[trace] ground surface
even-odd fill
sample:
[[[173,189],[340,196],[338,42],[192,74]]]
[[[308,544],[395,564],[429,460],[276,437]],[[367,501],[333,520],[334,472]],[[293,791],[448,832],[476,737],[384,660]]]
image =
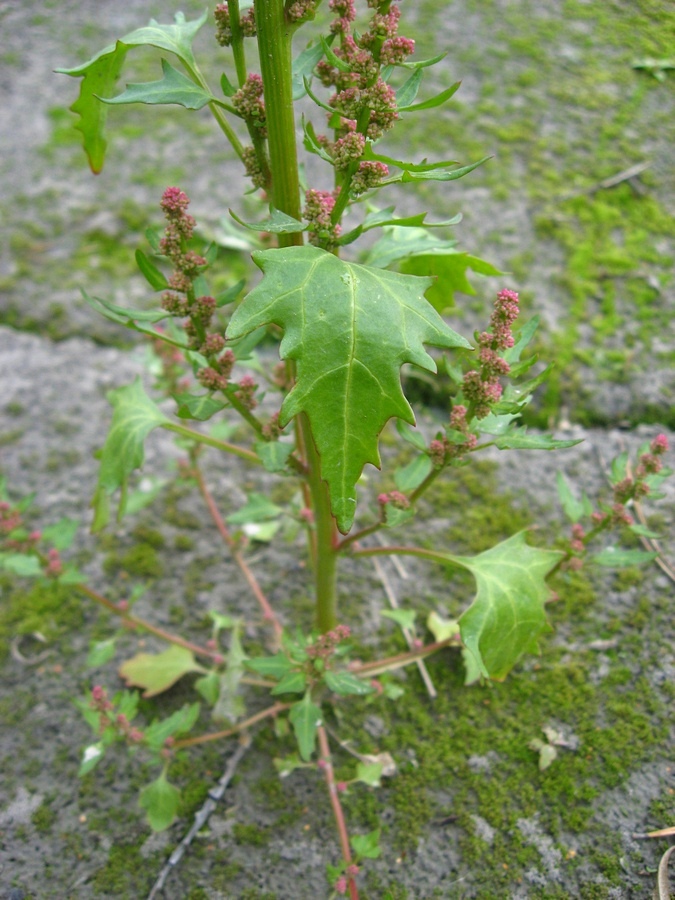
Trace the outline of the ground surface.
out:
[[[466,2],[416,4],[412,12],[420,56],[450,51],[437,86],[462,78],[462,90],[437,119],[414,121],[386,150],[468,162],[490,153],[495,160],[446,190],[397,195],[398,212],[430,208],[430,218],[466,214],[456,233],[460,245],[512,273],[506,283],[521,290],[527,313],[542,316],[540,353],[557,356],[556,376],[536,403],[532,424],[551,425],[586,442],[561,454],[496,455],[474,473],[467,469],[420,512],[416,536],[468,554],[478,552],[535,520],[546,523],[533,539],[545,545],[562,535],[553,482],[558,467],[593,498],[604,489],[606,462],[664,430],[674,444],[673,230],[673,73],[660,81],[632,63],[672,55],[675,17],[665,2]],[[338,707],[332,725],[361,752],[390,751],[400,771],[378,791],[356,785],[344,801],[354,831],[383,827],[383,857],[366,868],[364,898],[646,898],[664,842],[637,841],[632,834],[675,824],[673,582],[655,567],[560,577],[550,616],[555,629],[538,656],[525,659],[502,686],[464,688],[460,661],[449,654],[429,666],[440,697],[431,702],[416,674],[407,674],[403,699]],[[127,3],[102,12],[99,3],[0,3],[4,40],[0,121],[0,384],[0,470],[15,497],[35,492],[36,527],[69,515],[87,524],[99,448],[110,418],[104,392],[148,371],[143,350],[81,302],[79,287],[128,305],[148,303],[142,280],[133,274],[133,257],[166,183],[183,186],[203,227],[215,232],[242,179],[206,118],[158,110],[114,110],[109,160],[97,180],[88,174],[65,108],[75,99],[76,82],[51,70],[80,62],[153,15],[166,20],[165,4]],[[116,665],[139,646],[133,634],[120,637],[118,658],[95,671],[85,665],[90,642],[110,636],[109,620],[68,592],[46,596],[5,577],[1,610],[0,896],[14,898],[143,898],[232,753],[231,744],[192,755],[169,772],[186,796],[182,816],[168,832],[152,835],[137,804],[138,790],[157,774],[120,754],[80,782],[76,773],[89,731],[70,701],[98,681],[117,689]],[[163,897],[306,900],[328,896],[324,864],[338,861],[335,838],[321,783],[310,769],[278,780],[271,761],[292,747],[263,727],[220,807],[168,881]],[[171,494],[105,537],[100,554],[83,526],[74,549],[90,582],[116,600],[139,582],[149,583],[137,609],[158,624],[200,636],[208,610],[256,616],[237,569],[222,552],[197,498]],[[287,622],[310,622],[309,579],[293,547],[278,542],[253,547],[263,585]],[[373,568],[365,565],[345,567],[344,613],[368,654],[377,640],[393,653],[402,648],[393,626],[379,615],[386,602]],[[402,604],[454,616],[470,590],[426,566],[406,562],[407,580],[388,572]],[[227,513],[243,500],[251,475],[209,455],[209,483]],[[474,278],[477,294],[459,301],[453,323],[460,330],[482,325],[490,298],[503,281]],[[543,773],[529,744],[548,726],[558,730],[569,745]],[[154,435],[147,448],[146,472],[161,476],[179,453],[168,435]],[[674,558],[675,497],[672,486],[650,521],[662,532],[665,555]],[[645,161],[651,164],[638,177],[604,189],[601,182]],[[240,277],[239,257],[222,254],[225,284]],[[157,60],[139,63],[129,82],[154,79]],[[422,428],[442,414],[443,399],[431,393]],[[169,709],[195,698],[188,685],[170,691]],[[350,778],[354,760],[339,753],[341,777]],[[196,119],[197,137],[186,139],[181,129]],[[471,511],[463,521],[454,511],[468,499]],[[151,121],[157,129],[154,141],[140,135]],[[193,3],[183,6],[189,17],[202,11]]]

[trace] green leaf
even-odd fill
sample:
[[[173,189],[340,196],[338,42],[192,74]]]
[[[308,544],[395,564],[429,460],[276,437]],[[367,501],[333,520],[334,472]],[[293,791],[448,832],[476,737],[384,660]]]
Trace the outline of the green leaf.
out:
[[[547,434],[536,434],[528,433],[526,428],[522,427],[510,432],[496,436],[494,443],[500,450],[507,449],[525,449],[552,450],[568,448],[581,443],[583,439],[567,440],[558,440]]]
[[[443,182],[457,180],[474,170],[489,160],[492,157],[484,157],[475,163],[449,170],[437,168],[431,171],[424,171],[410,170],[404,171],[398,175],[392,176],[382,181],[382,184],[403,183],[407,183],[415,181],[441,181]]]
[[[250,669],[263,676],[279,679],[288,673],[293,668],[293,663],[283,653],[279,653],[273,657],[267,657],[247,659],[246,666]]]
[[[220,676],[218,672],[213,671],[198,679],[194,683],[195,688],[203,698],[209,706],[214,706],[218,700],[220,692]]]
[[[395,424],[399,435],[407,442],[421,451],[426,451],[427,447],[426,442],[422,434],[400,419],[396,419]]]
[[[230,209],[229,214],[237,223],[250,230],[277,234],[284,233],[293,233],[300,232],[306,229],[306,224],[282,212],[271,206],[269,218],[259,223],[248,223],[244,221]]]
[[[189,78],[171,66],[166,60],[161,59],[163,78],[158,81],[143,83],[130,83],[124,92],[114,97],[99,97],[106,103],[110,105],[119,105],[135,103],[140,103],[152,105],[161,104],[174,104],[182,106],[188,109],[200,109],[206,105],[214,99],[209,93]]]
[[[153,289],[157,291],[168,289],[168,281],[162,272],[156,267],[142,250],[138,249],[135,252],[135,258],[140,271]]]
[[[662,535],[646,526],[638,524],[629,525],[627,529],[638,536],[650,539],[659,539]]]
[[[629,456],[627,451],[623,451],[614,458],[611,463],[610,478],[611,484],[615,485],[622,481],[627,476],[627,465]]]
[[[174,25],[160,25],[153,18],[148,26],[135,30],[114,44],[105,48],[83,65],[68,69],[63,68],[57,69],[58,73],[83,78],[78,100],[69,108],[82,119],[75,127],[83,133],[84,146],[92,171],[98,173],[102,169],[107,145],[105,130],[108,108],[101,100],[110,98],[122,69],[127,51],[134,46],[148,45],[175,53],[181,61],[191,68],[196,67],[191,45],[194,37],[208,17],[205,11],[199,19],[188,22],[182,13],[176,13]]]
[[[225,72],[221,73],[220,83],[221,89],[225,97],[229,98],[233,96],[236,92],[237,88],[230,82]]]
[[[351,65],[346,60],[342,59],[336,55],[325,38],[320,36],[320,41],[322,49],[329,63],[340,71],[344,73],[351,71]]]
[[[530,547],[525,540],[525,533],[521,532],[475,557],[462,557],[443,554],[450,562],[468,569],[476,579],[477,593],[472,604],[459,619],[462,640],[475,659],[483,676],[502,681],[524,652],[537,652],[537,641],[540,635],[549,628],[544,612],[544,605],[551,595],[544,579],[564,555],[559,552]]]
[[[429,631],[433,634],[435,641],[440,642],[459,635],[460,631],[459,623],[455,620],[449,620],[443,619],[437,612],[431,612],[428,617],[426,624]]]
[[[199,421],[206,421],[218,412],[222,411],[228,405],[226,401],[210,394],[198,395],[191,394],[186,392],[172,395],[178,406],[176,414],[179,418],[186,419],[191,419]]]
[[[583,517],[590,516],[593,510],[591,503],[585,492],[582,495],[582,499],[578,501],[573,494],[569,485],[562,472],[558,471],[556,475],[558,494],[563,510],[568,519],[573,523],[579,522]]]
[[[0,554],[0,568],[22,577],[32,577],[42,574],[42,566],[37,556],[20,553],[6,553],[4,552]]]
[[[356,776],[356,780],[364,783],[371,787],[380,787],[383,767],[383,763],[369,763],[359,762],[357,766]]]
[[[340,695],[354,695],[363,696],[373,693],[375,689],[367,682],[348,672],[339,672],[327,671],[324,676],[325,682],[330,691]]]
[[[396,102],[399,110],[409,107],[415,99],[424,76],[423,68],[419,68],[414,70],[412,74],[396,92]]]
[[[267,497],[261,494],[254,492],[249,495],[246,503],[241,509],[227,517],[227,522],[231,524],[238,524],[257,523],[276,518],[284,511],[278,506],[270,501]]]
[[[309,690],[302,700],[294,703],[289,712],[289,718],[294,730],[301,758],[305,761],[309,761],[314,751],[316,740],[317,729],[322,720],[322,716],[320,708],[312,702]]]
[[[286,673],[275,687],[271,690],[271,694],[276,695],[288,693],[304,693],[307,685],[307,680],[305,674],[300,671],[294,670]]]
[[[96,642],[92,642],[87,656],[86,663],[87,667],[96,668],[108,663],[114,656],[116,651],[116,638]]]
[[[381,849],[379,845],[380,833],[379,828],[365,835],[355,835],[350,838],[351,845],[356,854],[360,857],[373,859],[378,858],[381,854]]]
[[[145,742],[149,749],[158,752],[162,749],[167,739],[171,737],[189,732],[197,721],[200,711],[200,704],[197,702],[192,704],[186,704],[164,720],[154,720],[144,731]]]
[[[400,271],[417,276],[421,274],[434,276],[436,281],[425,295],[437,311],[441,312],[454,305],[454,294],[459,293],[475,295],[476,291],[468,279],[467,274],[470,271],[486,276],[497,276],[503,273],[486,261],[468,253],[439,247],[439,249],[428,253],[416,253],[401,261]]]
[[[163,772],[157,780],[146,786],[141,792],[139,800],[139,805],[146,810],[147,819],[153,831],[161,831],[169,827],[176,817],[180,803],[180,791],[166,780],[165,774]]]
[[[414,416],[400,386],[400,368],[406,361],[433,372],[436,364],[424,349],[424,342],[439,347],[469,347],[468,342],[449,328],[422,296],[430,281],[348,263],[327,252],[308,246],[253,253],[254,260],[264,271],[263,281],[242,301],[229,322],[228,337],[236,339],[265,324],[274,322],[286,331],[280,347],[281,357],[297,361],[297,383],[282,403],[279,422],[283,426],[299,413],[307,413],[321,461],[321,474],[329,488],[332,511],[343,534],[352,526],[356,503],[356,483],[366,462],[379,465],[378,436],[387,420],[395,415],[414,425]]]
[[[244,701],[240,693],[240,686],[241,680],[245,673],[245,663],[247,659],[241,643],[241,625],[239,621],[232,630],[230,637],[230,646],[227,657],[227,665],[225,673],[221,675],[220,682],[219,697],[212,713],[213,720],[227,720],[234,723],[245,711]]]
[[[70,547],[80,525],[80,521],[65,517],[42,530],[42,539],[59,551],[64,551]]]
[[[390,619],[398,624],[403,629],[413,630],[417,613],[413,610],[397,609],[391,610],[383,610],[380,614],[384,617]]]
[[[613,568],[619,568],[644,565],[653,561],[658,556],[657,552],[644,551],[631,549],[624,549],[617,547],[609,547],[589,558],[594,562],[604,567]]]
[[[413,105],[398,105],[398,112],[407,112],[423,110],[437,107],[441,105],[456,93],[461,85],[461,81],[459,81],[432,98]],[[397,92],[397,102],[399,99]],[[421,70],[416,71],[421,72]]]
[[[321,42],[308,47],[303,51],[293,60],[292,67],[292,80],[293,100],[300,100],[306,93],[304,81],[310,78],[314,69],[318,63],[323,58],[324,52]]]
[[[414,491],[424,480],[431,471],[432,467],[431,461],[428,455],[425,453],[417,456],[409,463],[405,466],[396,470],[394,475],[394,479],[397,489],[402,492]]]
[[[131,659],[122,664],[119,670],[120,675],[128,685],[144,689],[143,697],[148,698],[156,695],[168,689],[182,677],[191,672],[204,673],[206,670],[196,662],[192,651],[180,646],[172,644],[168,649],[159,654],[139,653]]]
[[[294,448],[293,444],[276,441],[268,442],[262,441],[256,443],[254,447],[255,451],[260,458],[265,469],[270,472],[277,473],[286,471],[288,460]]]
[[[92,531],[98,531],[106,525],[109,519],[108,498],[119,488],[121,492],[118,515],[119,520],[125,512],[129,476],[133,470],[142,466],[144,459],[144,440],[153,429],[171,423],[145,393],[141,380],[138,376],[131,385],[110,391],[108,396],[114,409],[111,427],[102,450],[98,484],[93,502],[95,517]]]

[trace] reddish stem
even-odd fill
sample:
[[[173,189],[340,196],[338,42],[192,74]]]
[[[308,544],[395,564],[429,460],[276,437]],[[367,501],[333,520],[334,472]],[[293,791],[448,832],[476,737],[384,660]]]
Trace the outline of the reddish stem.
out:
[[[77,589],[96,602],[123,619],[125,623],[140,628],[157,636],[168,642],[185,648],[200,656],[208,658],[219,663],[223,663],[223,657],[221,653],[204,648],[154,625],[141,618],[131,614],[86,585],[78,584]]]
[[[271,716],[275,716],[280,713],[290,708],[294,704],[286,703],[276,703],[271,707],[269,707],[241,722],[229,729],[213,733],[204,734],[197,737],[178,740],[172,745],[172,749],[181,749],[192,746],[221,739],[235,735],[245,730],[260,721]]]
[[[352,860],[348,834],[345,820],[335,780],[327,734],[324,725],[319,725],[317,731],[324,775],[328,790],[331,804],[338,831],[342,854],[346,869],[350,866]],[[358,890],[353,876],[347,875],[350,900],[358,900]]]
[[[200,490],[215,524],[224,541],[229,548],[235,561],[239,567],[252,592],[256,598],[263,612],[263,619],[271,624],[274,629],[276,640],[280,643],[282,627],[253,573],[242,556],[237,543],[232,537],[226,525],[204,480],[202,473],[197,465],[194,465],[194,473]]]

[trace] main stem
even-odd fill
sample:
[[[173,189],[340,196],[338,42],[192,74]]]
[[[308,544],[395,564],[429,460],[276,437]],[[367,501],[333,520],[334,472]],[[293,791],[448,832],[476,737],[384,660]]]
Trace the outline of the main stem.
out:
[[[271,199],[275,208],[297,219],[301,219],[300,191],[292,85],[291,29],[285,18],[283,0],[255,0],[254,4],[261,71],[263,82],[271,175]],[[317,626],[323,634],[337,625],[336,599],[337,530],[331,511],[327,487],[320,474],[320,461],[306,416],[301,413],[296,424],[306,455],[307,479],[312,502],[315,527],[315,593]],[[302,232],[278,235],[279,247],[301,246],[303,242]]]

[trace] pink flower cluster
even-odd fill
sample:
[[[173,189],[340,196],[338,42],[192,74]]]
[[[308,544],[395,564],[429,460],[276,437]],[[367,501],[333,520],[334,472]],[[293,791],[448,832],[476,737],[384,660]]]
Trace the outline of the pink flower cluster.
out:
[[[305,207],[303,213],[304,218],[309,222],[310,229],[309,242],[313,244],[319,244],[327,249],[331,249],[335,244],[341,232],[340,224],[332,224],[331,217],[339,191],[330,192],[310,189],[305,193]]]
[[[116,713],[113,704],[108,698],[107,693],[103,687],[97,685],[92,688],[91,693],[90,707],[99,712],[99,733],[101,734],[107,729],[111,727],[115,729],[118,735],[129,743],[136,744],[141,743],[145,737],[142,731],[132,726],[125,715]]]
[[[458,439],[453,435],[453,441],[446,437],[440,437],[430,442],[429,449],[429,455],[435,468],[441,468],[453,459],[460,458],[466,452],[470,452],[477,446],[477,436],[471,432],[466,418],[467,414],[467,407],[457,403],[451,410],[449,427],[451,431],[462,436]]]
[[[499,351],[512,347],[514,343],[512,325],[519,313],[518,294],[510,290],[503,290],[497,295],[490,321],[492,332],[482,332],[478,338],[479,348],[480,371],[472,370],[465,374],[462,387],[465,398],[470,402],[473,415],[479,419],[484,418],[490,413],[491,407],[501,399],[502,387],[499,378],[509,373],[510,368],[507,362],[499,355]]]
[[[230,46],[233,38],[231,24],[231,16],[228,3],[224,2],[217,5],[214,11],[214,17],[216,24],[216,40],[222,46]],[[240,25],[242,33],[245,37],[251,37],[255,36],[257,32],[255,18],[254,8],[251,7],[240,16]]]
[[[230,350],[225,350],[225,338],[220,334],[209,331],[216,308],[216,298],[207,295],[195,296],[193,283],[201,267],[206,266],[206,260],[185,246],[194,233],[195,219],[186,212],[190,202],[186,194],[177,187],[170,187],[165,190],[160,204],[168,221],[164,236],[160,242],[160,251],[170,259],[175,269],[169,281],[171,289],[163,294],[162,307],[173,316],[187,319],[182,326],[189,339],[189,346],[207,357],[209,364],[198,372],[197,377],[201,384],[211,390],[225,390],[236,358]],[[176,363],[173,357],[164,359],[167,373],[175,381],[176,376],[172,370]]]
[[[319,636],[313,644],[306,648],[306,652],[310,658],[326,660],[333,655],[338,644],[350,637],[351,633],[351,629],[345,625],[337,625],[334,629]]]
[[[252,73],[247,76],[244,84],[231,98],[233,106],[246,122],[257,129],[262,137],[266,136],[266,130],[265,126],[266,116],[263,95],[264,91],[262,77],[256,73]]]

